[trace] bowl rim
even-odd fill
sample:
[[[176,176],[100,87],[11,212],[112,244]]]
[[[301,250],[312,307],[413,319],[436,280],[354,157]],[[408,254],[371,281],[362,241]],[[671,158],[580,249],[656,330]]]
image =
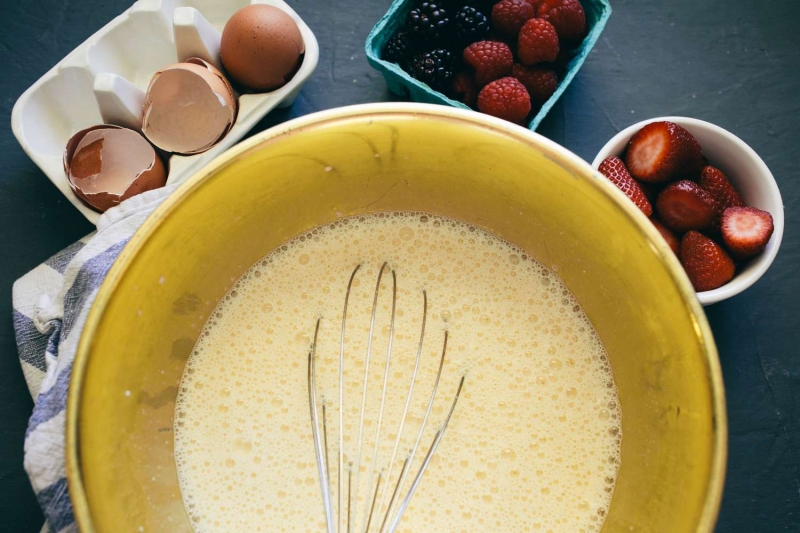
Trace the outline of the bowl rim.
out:
[[[728,430],[725,395],[720,362],[710,326],[691,285],[674,254],[640,210],[620,191],[579,157],[556,143],[528,129],[488,115],[439,105],[414,103],[388,103],[384,102],[343,107],[311,114],[284,123],[264,131],[240,143],[213,160],[179,186],[144,222],[131,238],[114,263],[98,291],[87,318],[76,352],[68,392],[66,414],[66,475],[76,523],[81,532],[95,532],[82,475],[79,454],[79,411],[87,367],[94,337],[102,321],[104,312],[122,279],[138,253],[167,217],[211,176],[221,169],[245,157],[252,151],[277,139],[313,128],[353,119],[371,121],[380,116],[398,116],[417,119],[424,118],[456,122],[468,127],[478,127],[501,133],[541,151],[545,156],[584,178],[598,193],[606,196],[621,210],[665,264],[683,300],[685,310],[694,322],[707,372],[713,432],[707,490],[695,532],[711,533],[718,517],[724,485],[728,444],[727,440]]]
[[[612,137],[600,150],[591,165],[595,170],[606,157],[622,154],[624,148],[635,133],[644,126],[652,122],[669,121],[685,127],[704,130],[721,138],[751,159],[759,170],[757,182],[760,188],[768,193],[771,202],[780,208],[770,213],[773,217],[774,231],[767,250],[752,260],[755,267],[745,275],[737,273],[731,281],[716,289],[708,291],[696,292],[698,300],[705,306],[719,302],[737,295],[754,285],[767,271],[776,257],[782,241],[785,223],[783,201],[776,180],[764,161],[747,143],[731,132],[715,124],[699,119],[680,116],[663,116],[640,121],[627,127]]]

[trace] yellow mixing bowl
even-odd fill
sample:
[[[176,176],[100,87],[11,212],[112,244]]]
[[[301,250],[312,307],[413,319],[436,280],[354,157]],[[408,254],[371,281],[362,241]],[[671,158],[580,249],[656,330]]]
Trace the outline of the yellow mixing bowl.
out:
[[[301,118],[265,132],[233,148],[188,181],[149,218],[126,246],[99,292],[84,331],[73,370],[67,410],[67,472],[76,518],[82,531],[122,532],[192,531],[179,492],[173,453],[173,408],[184,364],[208,315],[237,278],[257,260],[293,236],[338,217],[384,210],[416,210],[445,215],[479,225],[518,245],[557,272],[580,301],[608,350],[619,392],[623,416],[622,462],[613,500],[602,532],[710,532],[716,519],[724,480],[727,429],[723,388],[717,353],[705,316],[678,261],[643,214],[614,187],[576,156],[533,132],[481,114],[444,107],[413,104],[379,104],[338,109]]]

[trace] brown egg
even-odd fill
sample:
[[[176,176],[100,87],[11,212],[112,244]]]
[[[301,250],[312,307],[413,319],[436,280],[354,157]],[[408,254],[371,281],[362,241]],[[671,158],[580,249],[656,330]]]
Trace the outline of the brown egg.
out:
[[[298,26],[288,14],[276,7],[260,4],[253,4],[237,11],[225,25],[221,39],[220,54],[223,65],[231,78],[248,88],[256,90],[271,90],[279,88],[289,81],[299,68],[301,56],[304,52],[304,43]]]
[[[164,186],[166,182],[166,172],[163,163],[156,153],[152,145],[140,134],[132,130],[113,125],[99,125],[79,131],[68,141],[63,158],[63,163],[71,188],[86,204],[100,212],[104,212],[110,208],[135,195]]]
[[[222,139],[232,127],[236,117],[237,105],[233,90],[227,80],[220,71],[208,63],[198,58],[190,58],[184,62],[168,66],[154,74],[147,91],[143,111],[142,132],[156,146],[168,152],[184,154],[194,154],[206,151]]]

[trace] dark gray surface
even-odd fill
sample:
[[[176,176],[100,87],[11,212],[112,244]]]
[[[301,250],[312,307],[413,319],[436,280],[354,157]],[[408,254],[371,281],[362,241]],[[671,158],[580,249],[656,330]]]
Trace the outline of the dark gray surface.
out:
[[[786,205],[786,233],[778,258],[763,280],[743,294],[706,310],[720,351],[728,400],[730,450],[725,494],[717,530],[723,532],[800,532],[800,303],[798,215],[800,191],[796,169],[800,151],[800,45],[797,40],[800,5],[796,0],[612,0],[614,13],[602,38],[565,95],[539,131],[590,161],[609,137],[630,123],[654,116],[683,115],[711,121],[737,134],[757,151],[775,174]],[[13,280],[93,229],[22,152],[10,130],[10,111],[17,97],[63,56],[130,4],[124,0],[40,0],[34,1],[0,0],[0,98],[0,294],[4,303],[0,306],[0,531],[38,532],[42,520],[21,463],[24,429],[32,405],[18,364],[11,324],[10,290]],[[278,110],[256,127],[256,132],[289,118],[332,107],[391,99],[380,76],[367,66],[362,49],[367,33],[389,5],[389,1],[331,0],[289,0],[317,35],[321,49],[320,66],[291,110]]]

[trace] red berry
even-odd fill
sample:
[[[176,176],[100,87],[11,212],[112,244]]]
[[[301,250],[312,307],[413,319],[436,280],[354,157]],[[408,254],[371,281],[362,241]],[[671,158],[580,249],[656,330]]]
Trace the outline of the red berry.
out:
[[[699,173],[702,167],[702,155],[700,145],[690,133],[679,125],[667,121],[650,123],[638,131],[631,139],[628,145],[625,161],[630,172],[636,179],[647,182],[662,182],[684,177],[693,178]]]
[[[518,55],[520,60],[523,64],[530,65],[543,62],[552,62],[557,58],[560,49],[557,35],[554,28],[550,22],[542,19],[531,19],[526,22],[520,31],[518,41]]]
[[[477,102],[478,88],[472,76],[467,71],[459,71],[454,77],[452,87],[452,92],[456,99],[471,107],[475,107]]]
[[[532,102],[539,104],[546,102],[556,91],[558,84],[558,77],[554,71],[545,67],[531,67],[516,63],[512,66],[512,76],[521,82],[529,92]]]
[[[727,248],[735,257],[743,259],[756,255],[764,250],[774,231],[773,219],[770,213],[751,207],[729,207],[722,213],[721,228],[723,241]]]
[[[724,173],[720,170],[711,166],[705,166],[702,170],[698,184],[711,195],[720,206],[720,211],[723,211],[729,207],[741,207],[745,205],[741,198]]]
[[[696,231],[689,231],[682,237],[680,249],[680,260],[687,274],[695,289],[699,292],[713,290],[723,285],[732,279],[735,273],[735,266],[730,256],[716,242]]]
[[[522,27],[526,21],[534,17],[534,7],[525,0],[502,0],[493,6],[491,15],[492,27],[499,32],[510,37],[516,37]]]
[[[512,77],[505,77],[487,84],[478,94],[478,109],[482,112],[517,123],[523,122],[531,110],[530,98],[526,89],[519,81]]]
[[[567,46],[575,46],[580,43],[586,34],[586,27],[585,12],[579,0],[542,0],[536,10],[536,16],[547,20],[553,25],[560,40]]]
[[[632,177],[622,161],[619,157],[612,156],[607,158],[601,162],[598,171],[606,177],[618,188],[628,196],[644,213],[648,217],[652,215],[653,211],[652,206],[645,196],[639,185]]]
[[[481,87],[492,81],[507,75],[510,73],[513,65],[513,55],[508,45],[497,41],[482,41],[472,44],[465,49],[463,53],[463,60],[469,65],[475,69],[475,80],[479,87]]]
[[[665,226],[656,218],[651,218],[650,220],[675,254],[677,256],[679,255],[680,247],[680,240],[675,233]]]
[[[712,197],[695,183],[686,179],[672,184],[665,188],[659,195],[656,202],[656,211],[661,221],[672,230],[681,233],[690,230],[704,229],[709,226],[718,214],[718,206]]]

